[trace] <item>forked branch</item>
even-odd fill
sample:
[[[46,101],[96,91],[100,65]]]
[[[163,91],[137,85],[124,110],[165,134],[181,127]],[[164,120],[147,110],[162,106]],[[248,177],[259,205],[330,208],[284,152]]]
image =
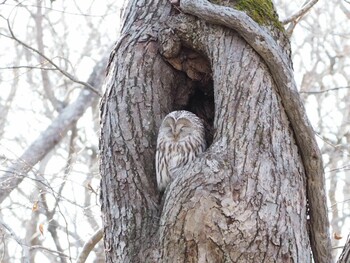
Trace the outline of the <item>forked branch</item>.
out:
[[[75,101],[63,109],[60,113],[42,133],[24,152],[18,159],[14,161],[12,165],[8,168],[4,174],[0,176],[0,204],[4,201],[14,189],[16,189],[26,176],[27,173],[49,152],[62,140],[68,131],[80,118],[91,105],[96,98],[96,94],[89,90],[84,89],[80,93]],[[87,83],[100,87],[102,81],[105,59],[102,59],[101,62],[96,65]]]
[[[313,0],[306,2],[300,9],[288,17],[282,20],[281,21],[282,24],[287,24],[291,22],[293,22],[297,20],[309,11],[318,1],[319,0]]]
[[[72,75],[60,67],[49,58],[38,50],[27,44],[22,41],[16,37],[13,31],[9,20],[2,16],[0,16],[1,17],[6,20],[9,32],[10,32],[10,37],[17,42],[26,48],[32,51],[37,54],[44,59],[62,74],[69,79],[74,82],[82,85],[93,92],[101,97],[103,97],[102,96],[101,92],[91,85],[89,83],[81,81],[77,79]]]
[[[310,209],[310,233],[311,245],[315,262],[324,263],[328,263],[332,262],[331,251],[331,244],[328,231],[329,227],[324,184],[324,174],[321,154],[314,136],[314,131],[307,117],[304,107],[297,90],[289,57],[285,56],[281,48],[273,38],[245,13],[229,7],[215,5],[205,0],[181,0],[180,7],[183,12],[193,15],[213,24],[222,25],[232,29],[239,33],[263,59],[269,68],[281,98],[282,103],[293,129],[298,147],[300,151],[306,173],[308,198]]]

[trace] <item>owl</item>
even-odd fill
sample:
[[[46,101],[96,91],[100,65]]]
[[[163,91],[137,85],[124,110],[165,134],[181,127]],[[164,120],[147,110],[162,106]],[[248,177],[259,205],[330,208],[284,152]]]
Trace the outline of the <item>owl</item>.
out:
[[[163,192],[168,184],[173,180],[173,173],[177,168],[182,167],[196,158],[198,154],[202,153],[206,148],[205,133],[204,126],[201,119],[194,114],[188,111],[173,111],[164,118],[160,127],[157,140],[156,161],[156,172],[157,184],[159,191]]]

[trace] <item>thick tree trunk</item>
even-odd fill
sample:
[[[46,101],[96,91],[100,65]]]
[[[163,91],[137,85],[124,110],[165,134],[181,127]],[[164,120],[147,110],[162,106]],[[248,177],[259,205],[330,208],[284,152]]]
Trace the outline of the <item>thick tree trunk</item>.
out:
[[[123,30],[123,36],[112,54],[106,84],[107,89],[101,106],[102,113],[101,150],[101,201],[105,234],[106,262],[311,262],[311,252],[307,226],[306,176],[303,163],[290,125],[270,70],[260,56],[234,31],[225,27],[212,25],[181,13],[174,22],[170,17],[178,11],[171,8],[166,1],[152,1],[142,6],[135,1],[130,1]],[[181,174],[168,187],[160,203],[155,184],[154,155],[156,138],[161,119],[168,113],[179,108],[192,110],[204,119],[208,132],[215,131],[214,139],[208,135],[209,149],[192,163],[181,170]],[[179,71],[174,70],[159,54],[159,50],[170,64]],[[169,30],[168,25],[177,30]]]
[[[101,123],[102,127],[100,143],[101,153],[101,200],[104,228],[104,239],[106,251],[106,262],[141,262],[154,255],[146,256],[148,250],[154,248],[151,239],[157,231],[159,218],[159,195],[156,189],[154,164],[155,146],[157,131],[163,116],[172,109],[172,90],[177,84],[176,75],[158,53],[157,34],[154,30],[160,27],[159,22],[164,14],[170,13],[170,5],[166,5],[166,0],[147,3],[147,7],[138,4],[136,0],[130,2],[125,12],[126,20],[122,32],[122,37],[111,56],[106,84],[106,91],[102,103],[102,110]]]

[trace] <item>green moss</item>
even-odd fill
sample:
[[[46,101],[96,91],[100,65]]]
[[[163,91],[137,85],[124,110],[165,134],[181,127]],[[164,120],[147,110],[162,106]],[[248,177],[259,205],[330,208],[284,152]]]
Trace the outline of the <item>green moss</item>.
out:
[[[212,3],[231,7],[241,11],[245,11],[252,19],[260,25],[271,26],[271,25],[283,31],[285,30],[283,26],[278,19],[278,17],[274,9],[273,4],[271,0],[211,0]]]
[[[278,17],[274,9],[273,4],[271,0],[239,0],[235,6],[237,10],[246,11],[249,16],[256,22],[261,25],[273,25],[281,30],[283,30],[284,29],[281,23],[279,22]]]

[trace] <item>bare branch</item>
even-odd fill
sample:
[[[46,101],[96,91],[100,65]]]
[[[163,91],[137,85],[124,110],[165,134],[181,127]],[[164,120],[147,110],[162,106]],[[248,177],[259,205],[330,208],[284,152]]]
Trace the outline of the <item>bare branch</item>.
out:
[[[311,222],[310,229],[310,239],[314,257],[316,262],[323,263],[327,263],[332,262],[331,247],[331,243],[329,235],[329,226],[324,185],[324,174],[321,153],[319,149],[315,138],[313,129],[307,117],[304,106],[297,90],[293,74],[293,70],[289,62],[290,59],[284,55],[281,48],[272,37],[271,35],[262,30],[260,26],[246,14],[229,7],[215,5],[205,0],[191,1],[193,0],[181,0],[180,7],[182,11],[196,16],[214,24],[223,25],[236,31],[242,36],[263,59],[269,68],[281,98],[286,113],[291,123],[299,150],[300,150],[307,178],[307,188]]]
[[[83,248],[79,255],[77,260],[76,263],[85,263],[86,260],[89,254],[98,242],[102,239],[103,235],[103,228],[100,228],[91,236],[89,240],[87,240],[83,247]]]
[[[296,26],[299,20],[297,18],[297,20],[290,22],[287,28],[286,29],[286,33],[289,38],[291,37]]]
[[[11,67],[0,67],[0,70],[9,69],[9,70],[18,69],[24,69],[22,68],[28,69],[32,69],[47,70],[54,70],[54,71],[58,69],[52,68],[41,67],[35,66],[13,66]]]
[[[23,251],[23,257],[22,259],[24,263],[29,263],[29,253],[28,246],[25,245],[25,244],[17,235],[12,229],[10,226],[8,226],[0,217],[0,225],[2,225],[5,230],[6,228],[6,230],[17,243],[22,247]]]
[[[3,228],[7,230],[7,231],[11,236],[18,244],[22,245],[23,242],[22,241],[12,229],[0,218],[0,223],[3,227]]]
[[[12,172],[7,169],[0,169],[1,172],[8,173],[12,173],[12,176],[23,177],[23,179],[25,178],[31,180],[40,184],[46,188],[47,188],[51,191],[48,193],[51,193],[55,199],[59,199],[61,201],[65,201],[69,203],[82,209],[86,209],[86,206],[83,206],[78,203],[71,200],[61,195],[60,197],[58,193],[58,192],[54,190],[43,176],[36,174],[36,176],[34,177],[29,176],[29,174],[25,175],[25,174],[16,173],[16,171],[12,171]],[[18,189],[18,192],[23,196],[27,198],[29,197],[20,189]],[[0,178],[0,190],[1,188],[1,176]],[[38,176],[42,177],[40,178],[42,179],[37,179]]]
[[[306,2],[302,7],[302,8],[294,13],[290,16],[286,18],[281,20],[282,25],[283,24],[287,24],[295,21],[306,14],[318,1],[319,0],[313,0]]]
[[[86,17],[103,18],[110,15],[114,13],[114,10],[110,10],[104,14],[94,14],[82,13],[70,12],[66,10],[61,10],[46,6],[42,7],[47,10],[53,11],[58,13],[62,13],[66,15],[79,16]],[[24,3],[16,4],[6,4],[6,1],[8,0],[4,0],[4,2],[0,4],[3,4],[7,6],[17,7],[18,6],[28,9],[28,7],[37,7],[37,5],[33,4],[22,4]],[[25,2],[24,0],[23,2]]]
[[[32,168],[38,162],[51,150],[60,142],[67,132],[84,113],[88,107],[92,104],[96,96],[94,93],[89,90],[82,90],[76,101],[65,108],[62,111],[53,121],[48,127],[27,149],[13,164],[0,179],[0,203],[22,182],[26,175]],[[103,60],[98,64],[96,65],[90,77],[89,81],[97,86],[102,82],[102,72],[104,68],[104,64],[105,60]]]
[[[51,84],[51,79],[49,76],[48,71],[42,70],[40,71],[41,75],[41,80],[42,86],[48,100],[56,111],[58,112],[64,108],[64,102],[59,100],[56,96]],[[35,23],[36,34],[36,44],[38,49],[37,49],[39,53],[44,54],[44,42],[43,37],[44,39],[43,28],[43,22],[44,16],[42,12],[41,1],[42,0],[37,0],[37,8],[36,12],[31,14],[33,18]],[[43,64],[46,61],[42,61]]]
[[[55,68],[65,76],[69,79],[74,82],[82,85],[88,89],[92,91],[101,97],[102,97],[102,93],[89,84],[89,83],[81,81],[75,78],[74,76],[62,69],[55,63],[45,55],[40,52],[36,49],[32,47],[20,40],[15,36],[10,24],[9,19],[7,19],[2,16],[1,17],[6,20],[9,31],[12,38],[20,44],[27,48],[28,49],[34,52],[43,58],[51,64]]]
[[[349,263],[350,261],[350,234],[349,234],[343,250],[337,262],[338,263]]]
[[[50,249],[42,246],[36,245],[37,246],[32,246],[31,245],[30,250],[43,250],[51,253],[56,254],[62,257],[69,258],[70,258],[69,256],[64,253],[63,253],[59,251]]]
[[[347,200],[340,201],[335,203],[330,206],[330,208],[332,208],[338,205],[339,204],[345,203],[350,201],[350,199],[345,199]]]
[[[18,83],[19,83],[18,79],[16,78],[14,79],[13,80],[12,86],[11,88],[8,96],[4,102],[2,103],[0,103],[0,113],[1,117],[0,122],[0,138],[2,138],[4,133],[6,122],[11,106],[17,92]],[[14,71],[15,75],[17,72],[18,71]]]
[[[73,103],[65,108],[61,113],[49,126],[27,149],[18,160],[16,160],[12,166],[8,170],[4,176],[0,177],[0,186],[1,190],[0,197],[0,204],[23,180],[25,176],[17,176],[16,174],[24,175],[54,147],[59,143],[66,133],[77,120],[81,117],[92,101],[95,96],[90,92],[86,90],[83,90],[77,100]]]
[[[349,89],[350,87],[350,86],[346,86],[344,87],[337,87],[324,90],[318,91],[300,91],[301,94],[313,95],[314,94],[322,94],[327,92],[340,90],[343,89]]]

